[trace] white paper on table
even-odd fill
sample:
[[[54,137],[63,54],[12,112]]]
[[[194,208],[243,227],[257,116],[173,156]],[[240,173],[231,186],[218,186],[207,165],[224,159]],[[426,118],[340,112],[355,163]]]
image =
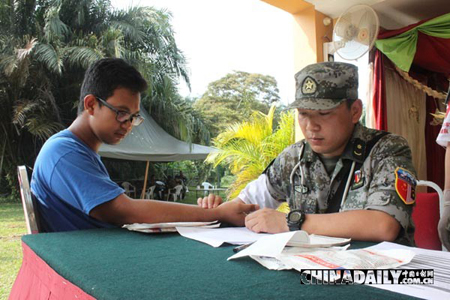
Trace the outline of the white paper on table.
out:
[[[183,236],[187,238],[193,239],[210,245],[214,247],[218,247],[225,243],[239,245],[251,243],[256,241],[260,238],[268,234],[260,234],[253,232],[249,230],[245,227],[238,227],[216,228],[215,229],[195,227],[176,227],[177,231]]]
[[[220,226],[220,222],[219,224],[218,221],[214,221],[210,222],[179,222],[157,223],[140,223],[126,224],[121,227],[131,231],[135,231],[143,233],[156,233],[173,232],[177,232],[176,227],[191,227],[212,228],[216,228]]]
[[[277,234],[268,235],[259,239],[253,244],[241,251],[228,258],[228,260],[234,259],[247,256],[261,256],[272,257],[274,258],[280,255],[287,244],[295,235],[298,242],[303,241],[307,242],[309,239],[308,234],[304,231],[291,231]]]
[[[411,262],[401,267],[401,269],[434,269],[434,285],[370,285],[374,287],[420,298],[435,300],[446,299],[450,299],[450,253],[445,251],[430,250],[412,247],[404,246],[388,242],[384,242],[368,248],[369,249],[383,250],[397,248],[412,250],[416,255]]]
[[[209,222],[179,222],[157,223],[140,223],[126,224],[122,226],[122,228],[133,229],[140,229],[159,228],[164,228],[185,227],[192,227],[205,226],[214,225],[216,222],[220,227],[220,223],[217,223],[217,221],[213,221]]]
[[[273,270],[289,270],[293,267],[284,263],[279,259],[285,255],[294,255],[304,253],[308,253],[312,254],[316,251],[342,251],[346,250],[351,246],[348,244],[344,246],[338,246],[323,248],[299,247],[288,247],[284,248],[280,256],[276,258],[272,257],[251,255],[250,257],[268,269]]]
[[[281,254],[286,246],[292,246],[306,248],[333,247],[332,246],[347,244],[351,241],[351,239],[337,238],[322,236],[308,235],[308,233],[304,231],[293,231],[270,235],[269,235],[260,239],[252,245],[245,249],[230,257],[229,260],[246,256],[262,256],[276,258]]]
[[[350,243],[351,239],[349,238],[341,238],[331,237],[319,235],[311,234],[307,242],[303,241],[303,236],[301,240],[297,240],[300,236],[296,235],[288,242],[287,246],[297,247],[312,248],[324,248],[344,245]]]
[[[282,263],[299,271],[307,269],[323,269],[327,270],[332,269],[391,269],[405,264],[411,261],[415,254],[412,251],[404,249],[379,250],[371,249],[357,249],[345,251],[327,251],[323,249],[319,249],[318,251],[308,252],[297,254],[283,254],[276,258],[282,262]]]

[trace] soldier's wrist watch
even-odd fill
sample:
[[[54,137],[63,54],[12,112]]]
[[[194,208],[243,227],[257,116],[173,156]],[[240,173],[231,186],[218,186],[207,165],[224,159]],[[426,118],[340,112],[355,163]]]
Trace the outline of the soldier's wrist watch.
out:
[[[294,210],[290,211],[286,218],[287,218],[287,224],[289,228],[290,232],[291,231],[301,230],[302,225],[305,220],[305,214],[303,211],[299,210]]]

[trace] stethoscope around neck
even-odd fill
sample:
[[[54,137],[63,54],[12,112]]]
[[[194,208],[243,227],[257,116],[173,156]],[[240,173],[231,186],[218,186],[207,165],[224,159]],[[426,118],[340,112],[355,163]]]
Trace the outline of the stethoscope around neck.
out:
[[[306,183],[304,171],[301,161],[304,152],[305,144],[303,141],[299,154],[298,159],[298,163],[294,167],[290,175],[290,194],[287,200],[289,206],[294,206],[298,202],[300,207],[294,207],[294,209],[299,209],[304,210],[303,207],[304,203],[303,202],[303,194],[307,193],[309,189]],[[352,179],[352,175],[354,171],[356,164],[353,160],[351,167],[347,180],[345,189],[343,194],[341,200],[339,211],[341,211],[349,190]],[[301,191],[300,196],[300,201],[291,204],[291,199],[294,197],[295,193],[294,177],[298,168],[300,172],[300,187]]]

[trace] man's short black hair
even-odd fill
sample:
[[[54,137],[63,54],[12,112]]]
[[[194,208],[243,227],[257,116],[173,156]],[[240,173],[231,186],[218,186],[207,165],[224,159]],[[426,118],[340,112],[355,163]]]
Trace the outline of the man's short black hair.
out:
[[[84,100],[85,96],[91,94],[105,100],[113,95],[115,89],[120,88],[125,88],[136,93],[143,93],[147,88],[147,83],[137,69],[130,65],[122,59],[118,58],[105,58],[97,61],[90,65],[85,74],[83,82],[81,87],[78,110],[78,116],[84,111]]]
[[[348,109],[350,109],[353,104],[357,99],[346,99],[346,104]]]

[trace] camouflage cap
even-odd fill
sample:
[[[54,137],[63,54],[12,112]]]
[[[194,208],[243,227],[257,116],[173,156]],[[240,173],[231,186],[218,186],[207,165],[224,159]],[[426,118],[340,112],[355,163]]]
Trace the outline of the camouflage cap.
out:
[[[298,108],[316,110],[325,110],[334,108],[347,99],[356,100],[358,97],[358,71],[357,67],[351,64],[339,62],[325,62],[308,65],[295,75],[296,85],[296,99],[288,108]]]

